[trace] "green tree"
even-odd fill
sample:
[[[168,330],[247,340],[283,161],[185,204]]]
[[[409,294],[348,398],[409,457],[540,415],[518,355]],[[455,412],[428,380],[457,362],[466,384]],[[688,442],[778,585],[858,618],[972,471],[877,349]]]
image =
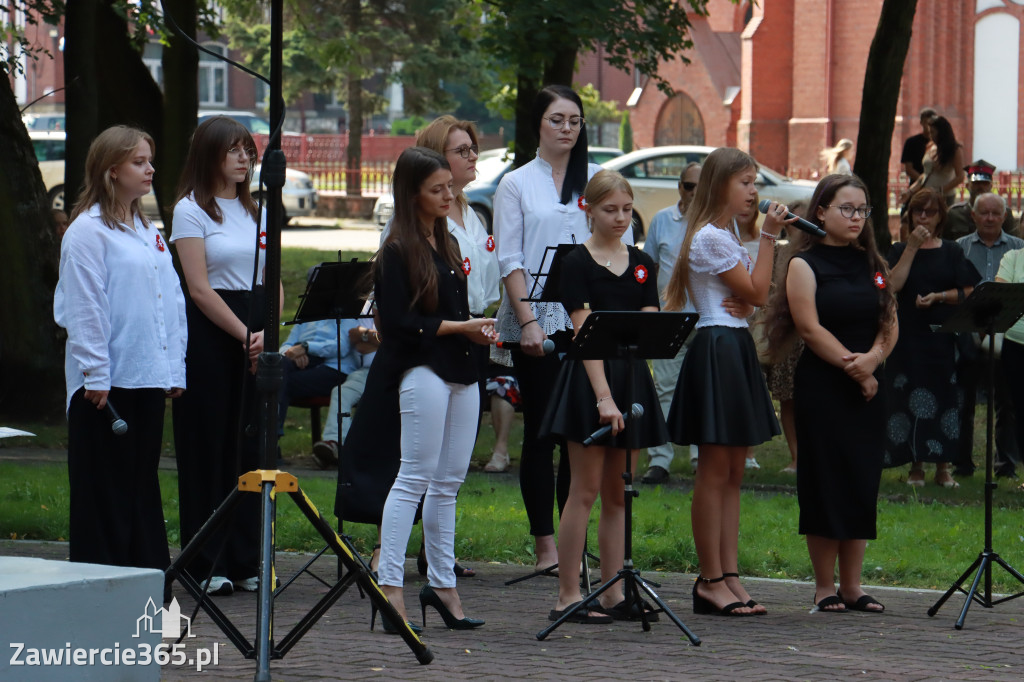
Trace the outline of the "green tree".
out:
[[[892,136],[904,65],[910,42],[917,0],[884,0],[873,40],[870,47],[864,80],[854,173],[865,181],[872,199],[872,213],[876,217],[873,223],[878,246],[884,254],[892,242],[888,228],[888,194],[887,185]]]
[[[620,125],[619,136],[619,147],[623,152],[628,153],[633,150],[633,133],[630,119],[629,112],[623,112]]]
[[[629,3],[613,0],[547,0],[542,3],[517,0],[487,0],[487,6],[493,10],[487,13],[481,43],[482,52],[491,55],[509,81],[516,83],[516,104],[515,108],[517,167],[532,159],[538,141],[529,124],[529,112],[537,92],[546,84],[570,85],[579,54],[593,51],[599,43],[604,46],[605,58],[611,65],[628,72],[636,69],[650,76],[662,91],[671,92],[669,84],[657,74],[660,62],[676,58],[689,62],[683,52],[693,46],[688,34],[690,23],[688,13],[706,17],[706,0],[635,0]]]

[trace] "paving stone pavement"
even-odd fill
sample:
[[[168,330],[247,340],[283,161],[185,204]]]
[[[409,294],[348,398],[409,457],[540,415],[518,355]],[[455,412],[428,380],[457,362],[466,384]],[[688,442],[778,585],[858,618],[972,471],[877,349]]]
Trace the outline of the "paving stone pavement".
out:
[[[941,594],[935,591],[876,588],[869,590],[888,607],[883,615],[810,613],[813,584],[759,579],[747,580],[748,590],[770,610],[767,616],[739,618],[693,615],[690,598],[693,575],[653,572],[643,575],[662,584],[657,592],[702,642],[697,648],[664,616],[645,633],[639,623],[618,622],[607,626],[564,625],[542,642],[535,635],[549,624],[545,617],[554,604],[558,586],[553,578],[537,578],[507,588],[503,582],[526,573],[524,566],[476,563],[477,577],[459,580],[459,590],[468,615],[488,621],[480,630],[447,631],[434,611],[428,610],[423,640],[435,656],[431,664],[421,666],[401,638],[369,630],[370,603],[352,586],[284,658],[270,663],[273,680],[563,680],[839,680],[1021,680],[1024,675],[1024,655],[1021,650],[1024,599],[986,608],[972,604],[963,631],[953,627],[965,599],[955,594],[933,618],[925,613]],[[162,680],[253,680],[256,662],[245,659],[205,614],[199,613],[187,648],[220,646],[219,663],[203,671],[165,666]],[[304,574],[275,600],[275,631],[279,640],[327,589]],[[216,601],[249,638],[255,631],[255,595],[238,593]],[[0,541],[0,554],[67,559],[67,543]],[[413,622],[421,622],[417,594],[423,582],[411,559],[406,566],[406,602]],[[309,558],[305,555],[278,553],[277,574],[286,580]],[[334,556],[324,556],[314,564],[314,572],[327,579],[337,572]],[[195,603],[177,583],[173,590],[184,610],[190,613]],[[974,557],[951,560],[950,584]]]

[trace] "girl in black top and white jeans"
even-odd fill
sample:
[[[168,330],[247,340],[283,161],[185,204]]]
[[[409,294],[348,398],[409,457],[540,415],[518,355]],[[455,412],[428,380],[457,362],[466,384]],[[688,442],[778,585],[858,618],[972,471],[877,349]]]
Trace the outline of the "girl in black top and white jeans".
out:
[[[484,621],[465,618],[455,586],[454,561],[455,497],[466,474],[476,436],[479,399],[477,370],[471,358],[471,342],[489,344],[496,338],[492,319],[469,317],[465,274],[457,243],[448,233],[446,217],[453,199],[451,170],[443,156],[424,147],[411,147],[398,158],[393,181],[396,211],[390,232],[374,263],[375,302],[378,309],[381,344],[375,361],[400,376],[401,440],[402,461],[399,472],[385,504],[382,522],[379,585],[404,619],[403,570],[406,548],[419,500],[425,495],[422,514],[430,581],[420,594],[421,605],[435,607],[449,628],[464,629],[481,626]]]

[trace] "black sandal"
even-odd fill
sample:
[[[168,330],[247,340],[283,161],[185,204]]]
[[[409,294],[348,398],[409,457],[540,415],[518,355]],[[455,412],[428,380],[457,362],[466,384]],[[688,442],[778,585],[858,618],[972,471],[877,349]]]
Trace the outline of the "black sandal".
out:
[[[846,605],[838,595],[834,594],[824,598],[815,604],[818,611],[828,613],[847,613]],[[843,605],[845,609],[830,609],[826,607]]]
[[[732,602],[720,608],[711,601],[699,595],[696,587],[700,583],[710,584],[725,581],[724,575],[714,579],[709,579],[698,575],[692,591],[693,603],[693,610],[695,614],[713,614],[715,615],[743,617],[755,615],[751,613],[736,613],[735,610],[741,608],[745,608],[747,605],[739,601]]]
[[[864,594],[854,602],[850,602],[842,600],[847,610],[860,611],[870,613],[883,613],[886,607],[870,595]],[[867,607],[871,605],[877,605],[883,607],[879,609],[872,609]],[[843,599],[840,591],[837,595],[839,599]]]

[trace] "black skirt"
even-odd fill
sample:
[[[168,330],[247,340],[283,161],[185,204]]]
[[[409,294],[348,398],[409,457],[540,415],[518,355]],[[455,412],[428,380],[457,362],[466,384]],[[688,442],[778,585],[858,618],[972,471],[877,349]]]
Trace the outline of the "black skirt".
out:
[[[628,373],[632,367],[634,386],[633,403],[638,403],[645,409],[641,419],[627,422],[626,429],[613,438],[606,437],[596,444],[610,447],[639,449],[668,443],[668,434],[650,372],[644,360],[634,360],[630,363],[623,359],[604,360],[605,372],[613,398],[618,408],[624,412],[630,411],[627,395]],[[569,441],[581,442],[601,426],[594,392],[582,361],[567,360],[562,363],[540,430],[540,434],[560,436]]]
[[[671,441],[678,444],[713,444],[729,446],[753,446],[769,440],[781,432],[759,362],[754,342],[748,329],[719,326],[708,326],[698,330],[684,359],[667,420]]]

